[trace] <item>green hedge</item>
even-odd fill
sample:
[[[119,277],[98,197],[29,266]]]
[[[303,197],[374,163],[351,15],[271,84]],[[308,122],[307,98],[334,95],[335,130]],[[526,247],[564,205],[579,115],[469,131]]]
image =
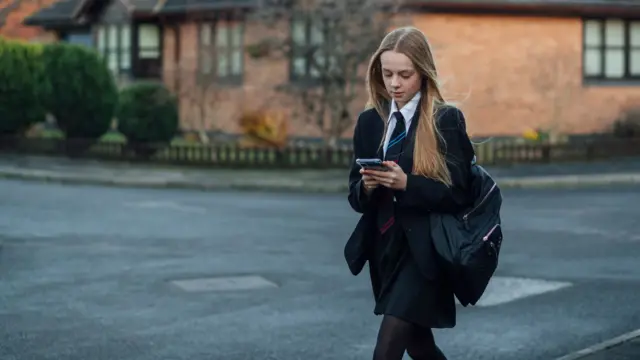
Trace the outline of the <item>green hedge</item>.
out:
[[[0,37],[0,135],[12,135],[21,134],[32,125],[45,120],[46,113],[45,108],[47,99],[51,92],[46,76],[43,59],[43,47],[39,45],[7,40]]]
[[[176,98],[164,85],[154,82],[140,82],[132,85],[122,90],[119,97],[119,104],[116,114],[119,131],[126,136],[129,142],[141,144],[157,143],[169,143],[177,133],[179,124],[178,103]]]
[[[68,139],[80,138],[85,139],[97,139],[107,132],[113,119],[118,100],[118,91],[112,75],[103,59],[93,50],[82,46],[62,43],[56,43],[45,46],[43,57],[45,61],[45,68],[52,90],[52,94],[49,98],[48,109],[55,117],[58,125]]]

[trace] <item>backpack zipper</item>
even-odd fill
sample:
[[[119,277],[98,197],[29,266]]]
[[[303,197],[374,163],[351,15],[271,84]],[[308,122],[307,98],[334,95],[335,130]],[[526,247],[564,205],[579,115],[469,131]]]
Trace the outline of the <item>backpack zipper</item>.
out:
[[[488,241],[489,237],[495,230],[501,224],[497,224],[493,226],[483,238],[483,241]]]
[[[479,204],[472,209],[463,216],[463,220],[465,221],[467,220],[469,215],[471,214],[476,210],[484,203],[495,188],[496,188],[497,184],[498,183],[494,183],[490,190],[485,195]]]

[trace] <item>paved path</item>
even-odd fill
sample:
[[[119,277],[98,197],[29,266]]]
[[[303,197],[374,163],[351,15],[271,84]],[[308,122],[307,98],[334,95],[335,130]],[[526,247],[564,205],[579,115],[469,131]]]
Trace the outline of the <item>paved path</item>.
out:
[[[0,360],[44,359],[51,360],[278,359],[357,360],[370,358],[379,321],[372,313],[372,299],[366,276],[351,277],[342,257],[343,245],[358,217],[349,209],[344,195],[331,195],[200,192],[173,190],[108,188],[0,181],[0,288]],[[460,309],[457,328],[435,333],[450,360],[550,360],[640,327],[640,230],[640,187],[582,190],[505,190],[505,244],[499,273],[479,307]]]
[[[258,170],[200,169],[166,166],[162,167],[145,165],[84,160],[72,160],[61,158],[11,156],[0,154],[0,178],[47,181],[47,182],[92,184],[129,187],[182,188],[205,190],[246,190],[311,192],[330,193],[343,192],[347,190],[347,170]],[[507,168],[499,167],[488,167],[489,171],[499,182],[503,188],[512,187],[570,187],[597,186],[615,184],[640,184],[640,159],[582,164],[522,165]]]

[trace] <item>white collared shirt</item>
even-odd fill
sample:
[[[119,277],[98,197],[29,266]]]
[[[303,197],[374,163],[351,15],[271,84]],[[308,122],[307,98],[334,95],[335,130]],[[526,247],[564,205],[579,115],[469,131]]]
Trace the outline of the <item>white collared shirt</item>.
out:
[[[421,95],[420,91],[418,91],[411,100],[400,109],[400,112],[404,118],[406,131],[409,131],[411,124],[413,116],[414,117]],[[394,114],[398,110],[395,100],[392,100],[391,105],[388,121],[389,124],[384,143],[383,149],[383,153],[386,157],[386,153],[391,136],[395,128],[397,120]]]

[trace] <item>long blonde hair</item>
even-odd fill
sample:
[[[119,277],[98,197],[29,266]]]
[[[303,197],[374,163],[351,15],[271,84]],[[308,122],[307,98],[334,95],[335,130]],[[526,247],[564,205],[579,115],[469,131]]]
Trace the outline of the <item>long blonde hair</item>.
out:
[[[394,51],[406,55],[414,65],[421,78],[421,98],[419,112],[419,119],[416,132],[413,159],[413,173],[437,180],[451,187],[451,177],[447,167],[444,155],[439,147],[439,143],[446,145],[437,127],[435,114],[440,107],[445,104],[437,79],[437,72],[431,48],[425,35],[415,27],[403,27],[394,30],[387,34],[372,57],[369,64],[367,74],[368,106],[373,106],[385,122],[385,133],[387,133],[390,97],[385,87],[383,79],[380,58],[381,54],[387,51]]]

